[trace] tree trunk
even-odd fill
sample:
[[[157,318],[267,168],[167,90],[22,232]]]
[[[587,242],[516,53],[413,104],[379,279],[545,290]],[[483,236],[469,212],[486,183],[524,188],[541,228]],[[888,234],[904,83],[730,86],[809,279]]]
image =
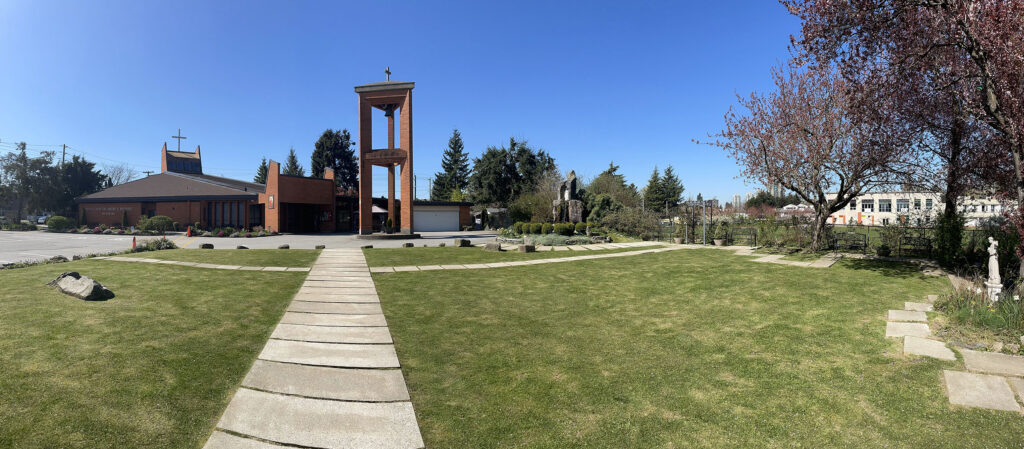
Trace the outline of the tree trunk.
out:
[[[813,251],[817,251],[821,249],[823,244],[827,244],[823,240],[825,236],[825,230],[827,226],[827,220],[830,214],[828,213],[827,209],[817,209],[815,213],[815,219],[813,225],[813,231],[810,249]]]

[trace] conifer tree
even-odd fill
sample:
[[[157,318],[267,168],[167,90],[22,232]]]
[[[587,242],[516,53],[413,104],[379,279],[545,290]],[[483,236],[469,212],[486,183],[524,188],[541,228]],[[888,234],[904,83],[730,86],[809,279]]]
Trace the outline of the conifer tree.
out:
[[[287,158],[285,166],[283,170],[283,175],[296,176],[305,176],[305,169],[299,164],[297,156],[295,152],[294,148],[291,148],[289,154]]]

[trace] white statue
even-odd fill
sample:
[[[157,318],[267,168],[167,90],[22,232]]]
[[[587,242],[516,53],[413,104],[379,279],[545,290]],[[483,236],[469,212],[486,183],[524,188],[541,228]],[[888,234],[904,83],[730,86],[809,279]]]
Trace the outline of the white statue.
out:
[[[985,283],[987,290],[987,299],[991,302],[995,302],[999,300],[999,295],[1002,288],[1001,280],[999,272],[998,257],[998,242],[991,237],[988,238],[989,244],[988,251],[989,255],[988,270],[988,279]]]
[[[998,246],[998,242],[989,236],[988,240],[990,244],[988,248],[989,257],[988,268],[989,273],[988,278],[989,283],[1001,283],[1000,273],[999,275],[998,256],[997,252]]]

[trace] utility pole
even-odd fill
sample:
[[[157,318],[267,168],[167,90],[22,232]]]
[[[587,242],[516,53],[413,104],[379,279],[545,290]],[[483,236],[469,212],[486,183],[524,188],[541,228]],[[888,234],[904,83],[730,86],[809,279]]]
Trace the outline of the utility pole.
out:
[[[62,168],[65,164],[66,145],[67,144],[63,144],[62,153],[61,164]]]

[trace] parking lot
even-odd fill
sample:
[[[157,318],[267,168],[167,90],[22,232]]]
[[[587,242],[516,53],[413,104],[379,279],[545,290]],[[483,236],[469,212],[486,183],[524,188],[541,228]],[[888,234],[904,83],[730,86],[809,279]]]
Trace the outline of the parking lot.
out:
[[[496,235],[493,231],[473,231],[469,232],[423,232],[420,239],[388,240],[360,240],[353,234],[285,234],[274,236],[254,238],[215,238],[187,237],[180,233],[167,235],[181,248],[199,248],[202,243],[212,243],[215,249],[235,249],[239,244],[251,248],[276,248],[284,243],[295,249],[313,249],[317,245],[325,245],[329,248],[359,247],[365,245],[372,245],[378,248],[390,248],[399,247],[404,243],[411,242],[418,246],[438,246],[442,241],[450,245],[453,239],[462,238],[470,239],[474,244],[493,240]],[[50,233],[43,231],[14,232],[0,230],[0,264],[25,261],[36,261],[60,255],[70,258],[75,255],[86,255],[92,253],[104,253],[131,249],[132,236],[89,234]],[[137,237],[141,240],[155,237]]]

